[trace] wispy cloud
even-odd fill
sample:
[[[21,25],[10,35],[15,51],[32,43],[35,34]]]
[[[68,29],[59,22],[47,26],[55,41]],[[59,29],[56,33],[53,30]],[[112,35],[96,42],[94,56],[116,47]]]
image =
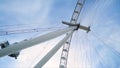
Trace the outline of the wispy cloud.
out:
[[[91,30],[92,30],[88,36],[90,37],[88,37],[91,43],[88,46],[88,41],[84,40],[81,41],[80,39],[85,39],[86,37],[86,35],[80,30],[81,32],[79,37],[77,33],[73,39],[71,48],[69,55],[68,66],[69,64],[68,68],[75,67],[74,63],[75,65],[76,63],[76,67],[85,67],[85,63],[87,62],[88,67],[97,68],[103,68],[101,67],[110,68],[117,68],[119,67],[119,63],[118,56],[112,52],[109,48],[107,50],[106,48],[108,47],[104,47],[104,44],[102,44],[97,40],[90,36],[89,35],[93,33],[99,34],[101,34],[97,36],[101,36],[104,38],[108,39],[110,38],[114,40],[120,41],[119,37],[119,33],[120,34],[118,29],[120,28],[119,19],[120,15],[117,13],[114,12],[116,12],[118,8],[114,9],[115,11],[113,12],[112,8],[114,8],[111,6],[114,6],[115,0],[92,0],[93,1],[91,4],[89,0],[86,0],[86,5],[82,11],[82,13],[80,16],[80,23],[88,26],[91,25]],[[56,21],[59,15],[63,15],[66,17],[59,16],[62,18],[59,20],[66,18],[64,19],[69,19],[71,15],[68,15],[73,11],[69,11],[71,6],[70,6],[71,4],[66,3],[67,5],[68,6],[63,8],[65,9],[62,9],[62,7],[58,6],[59,2],[58,4],[53,6],[55,7],[53,8],[52,7],[53,0],[20,0],[14,1],[15,0],[11,1],[2,3],[0,6],[0,11],[2,15],[0,17],[0,21],[2,21],[2,24],[16,24],[20,23],[25,24],[30,24],[31,26],[30,28],[32,28],[32,26],[31,24],[35,23],[38,27],[39,25],[37,24],[49,24],[45,22],[48,22],[50,18],[51,19],[56,23]],[[49,47],[54,44],[50,42],[51,43],[45,51],[43,51],[44,47],[40,47],[48,44],[43,44],[27,49],[22,51],[20,56],[19,56],[17,61],[13,61],[17,63],[15,63],[11,65],[7,64],[10,66],[17,67],[29,67],[29,65],[33,66],[35,65],[42,56],[40,55],[39,57],[39,53],[48,51]],[[52,58],[54,60],[50,60],[46,66],[44,67],[48,68],[49,66],[54,67],[58,67],[59,65],[59,63],[61,51],[59,51],[59,53]],[[114,46],[114,43],[116,42],[112,41],[113,45],[110,45],[114,48],[118,49],[119,53],[120,52],[118,44]],[[52,11],[50,15],[51,8],[53,9],[55,10],[52,10],[58,12],[56,13],[52,13]],[[51,16],[52,14],[54,18],[49,17]],[[96,48],[98,52],[96,52],[95,48]],[[86,56],[87,53],[90,56]],[[38,56],[37,59],[34,57]],[[60,5],[62,4],[60,1]],[[13,41],[17,40],[19,39],[16,39]],[[6,59],[7,58],[3,59],[6,60]],[[54,42],[56,41],[51,41]],[[14,60],[9,60],[12,61]],[[77,35],[77,39],[76,37]],[[57,64],[56,62],[57,60]],[[110,61],[110,65],[109,63]],[[103,67],[102,65],[103,63]]]
[[[47,24],[48,20],[47,22],[49,13],[50,12],[53,1],[54,0],[14,0],[8,1],[6,0],[0,3],[0,15],[1,27],[2,25],[21,24],[27,24],[32,26],[24,27],[25,28],[32,28],[34,27],[33,24],[35,25],[36,23],[36,27],[40,25]],[[41,49],[41,50],[38,48],[40,47],[35,48],[37,47],[33,47],[33,49],[28,49],[24,51],[22,51],[20,56],[17,58],[20,58],[16,60],[12,60],[8,61],[10,60],[4,58],[0,60],[8,60],[5,63],[0,62],[3,66],[7,68],[11,67],[14,68],[29,67],[33,60],[34,59],[36,59],[33,57],[37,57],[35,56],[40,53],[38,52],[41,52],[42,48]],[[38,53],[36,54],[33,55],[34,51],[36,53]],[[14,39],[14,41],[16,41],[19,39]],[[22,28],[18,28],[16,29],[20,29]],[[12,61],[14,62],[16,63],[12,63]],[[11,41],[10,38],[9,41]],[[0,63],[0,67],[1,67],[1,65]],[[30,58],[32,57],[33,59]],[[6,30],[8,30],[7,28]],[[6,67],[5,65],[6,63]]]
[[[4,16],[2,16],[3,21],[4,20],[6,19],[7,21],[2,22],[2,24],[17,24],[15,23],[20,24],[20,23],[27,24],[25,23],[29,24],[33,24],[33,23],[38,25],[41,24],[45,24],[47,18],[50,11],[53,0],[47,0],[49,1],[43,0],[33,0],[35,1],[31,0],[20,0],[14,1],[15,0],[11,1],[7,2],[7,1],[3,4],[1,4],[0,9],[0,10]]]

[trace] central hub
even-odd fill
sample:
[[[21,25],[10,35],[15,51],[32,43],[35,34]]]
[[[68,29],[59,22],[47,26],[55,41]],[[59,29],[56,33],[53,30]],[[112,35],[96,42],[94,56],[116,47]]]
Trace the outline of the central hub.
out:
[[[78,27],[74,30],[78,30],[79,28],[86,31],[88,33],[90,30],[91,32],[90,27],[91,26],[88,27],[78,24],[69,23],[69,22],[62,21],[62,23],[67,25],[70,26],[76,26]]]

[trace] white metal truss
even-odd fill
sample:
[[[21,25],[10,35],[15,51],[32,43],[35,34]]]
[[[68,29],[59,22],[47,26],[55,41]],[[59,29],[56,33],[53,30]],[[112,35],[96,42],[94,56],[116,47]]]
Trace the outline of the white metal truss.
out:
[[[72,36],[71,36],[64,45],[63,48],[61,55],[60,64],[60,68],[66,68],[67,66],[68,53],[69,53],[70,44]]]
[[[85,0],[78,0],[75,8],[71,19],[70,22],[71,23],[77,23],[78,18],[79,18],[80,13],[85,2]]]
[[[61,55],[60,61],[59,68],[67,68],[67,63],[69,51],[71,39],[72,39],[72,35],[69,39],[70,40],[66,40],[68,41],[64,44],[63,49]],[[75,24],[76,24],[80,14],[82,8],[85,2],[85,0],[78,0],[75,8],[71,19],[70,22],[70,23]],[[80,26],[80,25],[79,24],[79,26]]]

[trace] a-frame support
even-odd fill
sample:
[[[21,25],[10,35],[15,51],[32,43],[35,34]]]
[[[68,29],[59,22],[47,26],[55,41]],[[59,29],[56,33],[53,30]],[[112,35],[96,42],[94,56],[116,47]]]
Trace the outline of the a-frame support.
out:
[[[54,47],[41,59],[34,68],[40,68],[53,56],[61,47],[61,46],[69,39],[70,35],[71,37],[74,31],[73,29],[71,32],[70,31],[66,37],[65,37]]]

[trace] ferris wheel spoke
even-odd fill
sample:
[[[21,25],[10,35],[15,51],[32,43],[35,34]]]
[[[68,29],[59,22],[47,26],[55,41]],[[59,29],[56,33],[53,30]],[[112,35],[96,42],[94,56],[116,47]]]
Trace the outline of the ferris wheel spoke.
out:
[[[119,52],[114,48],[112,47],[108,44],[107,44],[105,40],[94,34],[92,35],[97,39],[104,45],[106,45],[104,47],[108,48],[115,54],[120,57],[120,52]]]
[[[102,68],[104,68],[105,64],[106,65],[102,55],[103,54],[99,53],[99,52],[96,46],[97,45],[92,44],[94,50],[97,55],[98,57],[99,55],[98,60],[99,58],[99,62]]]

